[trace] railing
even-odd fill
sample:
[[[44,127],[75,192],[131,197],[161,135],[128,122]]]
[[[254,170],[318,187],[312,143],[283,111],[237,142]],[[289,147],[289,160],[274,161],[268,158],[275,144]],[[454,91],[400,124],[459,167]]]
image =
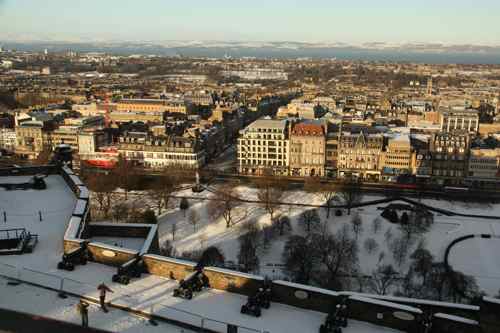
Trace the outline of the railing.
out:
[[[74,279],[32,269],[24,267],[18,267],[10,264],[0,263],[0,276],[9,279],[11,283],[28,283],[36,286],[53,290],[61,294],[68,294],[97,300],[97,286],[91,285]],[[129,312],[141,313],[147,317],[152,316],[158,319],[162,319],[168,322],[175,322],[188,325],[203,332],[205,329],[217,332],[227,332],[229,326],[233,326],[237,327],[239,333],[271,333],[268,331],[255,329],[234,324],[202,316],[192,312],[172,307],[163,303],[156,303],[138,308],[127,306],[111,301],[110,304]]]

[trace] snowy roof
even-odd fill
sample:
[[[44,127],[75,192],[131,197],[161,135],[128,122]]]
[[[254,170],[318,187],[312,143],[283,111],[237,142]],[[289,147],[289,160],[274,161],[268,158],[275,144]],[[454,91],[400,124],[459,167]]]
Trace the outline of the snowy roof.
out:
[[[373,304],[392,308],[417,314],[423,314],[423,313],[420,309],[413,307],[385,301],[362,297],[353,295],[348,298],[351,300],[353,300],[361,302]]]
[[[307,291],[319,293],[334,296],[339,296],[340,294],[334,291],[329,290],[325,289],[296,283],[280,280],[276,280],[272,282],[275,284],[285,286],[298,289],[307,290]]]
[[[461,317],[447,314],[440,313],[436,313],[435,312],[434,317],[438,318],[445,319],[453,321],[462,323],[476,326],[480,324],[477,321],[466,318]]]
[[[197,264],[196,263],[185,260],[167,257],[162,256],[153,254],[146,254],[145,257],[148,257],[157,260],[159,260],[173,263],[178,264],[194,267],[196,267]]]
[[[217,267],[206,267],[205,270],[208,271],[212,271],[230,275],[237,276],[250,279],[263,280],[265,279],[261,276],[250,274],[240,272],[232,270],[225,269]]]

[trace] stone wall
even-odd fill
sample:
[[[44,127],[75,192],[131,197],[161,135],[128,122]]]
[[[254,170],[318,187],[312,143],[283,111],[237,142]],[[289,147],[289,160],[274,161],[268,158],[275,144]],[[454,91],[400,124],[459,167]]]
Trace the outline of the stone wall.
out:
[[[480,314],[480,322],[484,333],[496,333],[500,332],[500,299],[493,299],[485,297],[482,301],[480,305],[481,309]]]
[[[91,256],[91,260],[95,262],[116,267],[120,266],[126,262],[137,256],[138,256],[139,252],[116,247],[105,244],[94,242],[90,242],[87,246]]]
[[[305,309],[315,310],[321,312],[328,313],[343,299],[335,292],[323,289],[282,281],[272,281],[272,289],[273,301],[290,305]]]
[[[441,316],[440,314],[436,314],[433,318],[432,325],[433,331],[441,333],[480,333],[481,329],[478,323],[474,321],[465,320],[462,318],[458,317],[455,319],[451,316]]]
[[[379,301],[351,296],[348,301],[349,318],[399,330],[409,333],[415,333],[420,332],[418,324],[422,318],[422,313],[419,309],[400,305],[395,303]]]
[[[223,290],[248,296],[255,294],[263,284],[264,278],[255,275],[247,274],[229,270],[212,267],[206,267],[204,270],[205,275],[209,278],[210,286],[215,289]]]
[[[143,258],[144,265],[147,273],[164,277],[177,280],[181,280],[191,273],[195,270],[196,264],[192,262],[165,257],[152,254],[145,254]]]

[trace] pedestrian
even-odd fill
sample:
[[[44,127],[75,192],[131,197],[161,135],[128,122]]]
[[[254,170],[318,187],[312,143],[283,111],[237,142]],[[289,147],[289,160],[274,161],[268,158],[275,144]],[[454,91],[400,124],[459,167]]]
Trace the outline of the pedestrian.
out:
[[[82,320],[82,327],[84,328],[88,328],[88,310],[89,304],[86,302],[82,300],[80,300],[80,301],[77,305],[77,309],[81,316]]]
[[[100,304],[101,308],[104,312],[108,312],[108,310],[106,307],[105,300],[106,296],[106,292],[110,292],[113,293],[113,291],[107,286],[103,283],[102,283],[96,288],[99,290],[100,294]]]

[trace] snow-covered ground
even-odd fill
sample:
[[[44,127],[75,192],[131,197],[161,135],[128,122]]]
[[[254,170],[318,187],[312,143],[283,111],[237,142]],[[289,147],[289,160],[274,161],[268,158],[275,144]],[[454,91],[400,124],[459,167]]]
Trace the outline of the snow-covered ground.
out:
[[[487,239],[476,237],[477,238],[468,239],[458,243],[450,250],[449,263],[455,269],[469,275],[475,276],[479,285],[485,290],[491,291],[490,295],[496,295],[500,290],[500,238],[495,238]]]
[[[140,251],[144,244],[145,238],[121,237],[115,237],[93,236],[91,239],[92,242],[98,242],[106,244],[113,246],[122,247],[129,249]]]
[[[7,212],[7,223],[2,224],[2,228],[26,227],[30,232],[39,234],[39,242],[32,254],[28,254],[0,257],[0,275],[15,278],[56,289],[61,288],[65,291],[97,299],[98,293],[95,287],[104,281],[114,291],[107,299],[113,304],[124,306],[188,323],[200,325],[203,318],[204,326],[225,333],[227,323],[268,331],[272,333],[315,332],[327,316],[323,313],[308,311],[276,303],[259,318],[242,315],[238,311],[247,298],[240,295],[216,290],[205,290],[190,301],[172,297],[173,288],[177,287],[177,282],[152,275],[144,275],[125,286],[111,282],[111,276],[116,272],[116,268],[95,263],[79,266],[72,272],[56,270],[62,254],[62,239],[76,201],[75,197],[60,176],[48,176],[46,190],[10,191],[0,190],[0,211]],[[77,299],[71,297],[65,300],[59,299],[56,292],[25,284],[18,286],[9,286],[3,276],[0,280],[0,307],[27,312],[76,323],[80,321],[75,306]],[[92,306],[89,314],[90,324],[96,327],[118,332],[190,332],[162,323],[156,327],[147,324],[144,319],[133,316],[126,312],[113,310],[108,314],[100,313],[96,307]],[[383,332],[394,332],[388,329],[350,320],[350,326],[344,331],[348,333]],[[31,177],[0,177],[0,182],[26,182]],[[219,241],[226,237],[230,249],[238,234],[220,233]],[[186,246],[189,242],[191,225],[180,226],[179,231],[187,237]],[[164,219],[181,218],[182,214],[176,210],[167,213]],[[169,223],[164,221],[160,224],[164,230],[164,236]],[[201,228],[205,229],[210,226],[204,221]],[[43,220],[39,221],[38,211],[41,211]],[[240,329],[241,332],[256,332],[250,330]]]
[[[215,220],[208,215],[207,208],[208,201],[191,199],[189,210],[197,210],[202,220],[195,228],[189,222],[189,211],[185,214],[176,207],[169,210],[159,218],[160,243],[172,239],[172,224],[176,225],[175,241],[173,243],[177,253],[197,251],[212,245],[218,246],[223,252],[227,261],[237,262],[238,238],[246,230],[245,225],[249,223],[256,223],[261,226],[270,225],[270,218],[263,208],[256,204],[244,204],[235,209],[236,219],[244,217],[242,221],[234,227],[226,228],[226,224],[222,217]],[[386,234],[390,234],[389,240],[400,236],[399,227],[380,217],[381,223],[378,233],[373,232],[373,220],[380,216],[381,210],[376,209],[387,205],[381,204],[352,210],[351,216],[344,215],[340,217],[332,216],[327,220],[325,209],[319,210],[322,221],[326,222],[330,231],[336,232],[345,225],[351,226],[350,222],[354,214],[359,214],[363,222],[363,230],[358,236],[360,267],[361,272],[368,275],[380,264],[391,264],[402,272],[406,271],[409,259],[399,267],[394,261]],[[453,240],[463,235],[485,233],[500,236],[500,221],[475,218],[453,217],[435,214],[434,223],[428,232],[415,242],[409,253],[410,255],[420,242],[434,255],[436,261],[443,261],[446,247]],[[269,247],[260,254],[260,273],[274,279],[284,278],[280,268],[282,251],[288,236],[275,238]],[[500,205],[480,204],[424,199],[423,203],[436,207],[450,210],[458,213],[500,216]],[[488,273],[492,268],[484,268],[465,269],[466,273],[477,277],[479,286],[489,295],[497,295],[500,284],[500,275]],[[485,256],[490,264],[494,266],[497,273],[500,269],[497,251],[482,240],[477,240],[480,249],[470,249],[469,255],[463,259],[453,259],[463,262],[480,255]],[[288,191],[281,202],[320,205],[325,203],[318,194],[301,191]],[[279,213],[290,216],[294,234],[305,234],[299,224],[299,215],[308,207],[290,206],[282,206]],[[257,200],[257,190],[244,186],[239,186],[235,188],[241,198]],[[378,249],[370,254],[364,249],[364,242],[369,238],[373,238],[378,244]],[[190,189],[175,193],[180,196],[193,196],[210,198],[214,195],[208,191],[194,195]],[[382,196],[366,195],[362,201],[382,199]],[[490,276],[489,283],[485,283],[481,276]]]
[[[57,293],[49,290],[25,284],[21,284],[16,286],[7,285],[8,280],[4,278],[0,277],[0,289],[2,297],[0,297],[0,308],[4,308],[8,309],[42,316],[58,320],[77,324],[81,324],[81,318],[76,307],[80,299],[70,296],[65,299],[58,297]],[[149,332],[154,333],[158,332],[187,333],[193,333],[191,330],[184,329],[162,322],[157,326],[151,325],[147,319],[117,309],[111,308],[108,313],[104,313],[97,304],[90,303],[89,310],[89,327],[110,331],[129,333]]]

